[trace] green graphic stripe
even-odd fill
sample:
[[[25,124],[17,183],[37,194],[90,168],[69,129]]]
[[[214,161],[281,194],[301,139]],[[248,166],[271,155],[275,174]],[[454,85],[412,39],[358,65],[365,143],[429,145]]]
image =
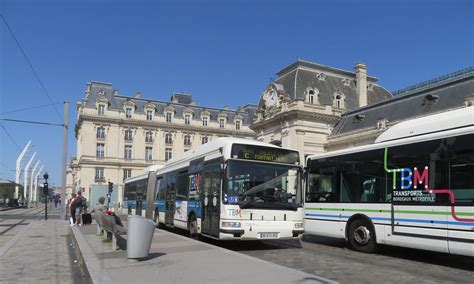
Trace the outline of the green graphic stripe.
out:
[[[367,209],[357,209],[337,208],[305,208],[308,210],[331,211],[357,212],[370,213],[390,213],[393,211],[389,210]],[[435,211],[429,211],[407,210],[394,210],[394,213],[405,214],[409,214],[432,215],[451,215],[451,212]],[[474,212],[456,212],[456,215],[463,216],[474,216]]]

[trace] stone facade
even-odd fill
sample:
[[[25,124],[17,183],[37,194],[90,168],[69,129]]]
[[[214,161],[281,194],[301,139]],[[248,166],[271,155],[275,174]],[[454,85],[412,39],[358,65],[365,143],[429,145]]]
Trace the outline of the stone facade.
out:
[[[343,113],[391,98],[393,96],[376,82],[378,78],[367,76],[367,68],[365,64],[359,63],[355,66],[355,72],[348,71],[305,61],[298,60],[277,73],[278,78],[266,87],[260,98],[255,120],[251,127],[255,132],[258,140],[299,150],[303,161],[305,156],[326,151],[328,141],[327,137],[331,134],[333,128],[340,119]]]
[[[148,99],[142,99],[140,92],[132,97],[121,96],[109,83],[93,82],[87,84],[87,88],[83,99],[77,103],[77,123],[75,129],[77,144],[77,158],[72,159],[68,171],[68,188],[82,189],[85,195],[94,203],[96,197],[106,192],[108,181],[115,183],[112,200],[122,201],[124,180],[128,177],[140,174],[143,169],[151,165],[163,165],[167,160],[196,146],[218,137],[236,137],[253,139],[254,133],[249,127],[256,109],[256,105],[248,105],[240,107],[236,110],[232,110],[227,107],[221,109],[198,106],[189,94],[172,94],[170,101],[163,101]]]

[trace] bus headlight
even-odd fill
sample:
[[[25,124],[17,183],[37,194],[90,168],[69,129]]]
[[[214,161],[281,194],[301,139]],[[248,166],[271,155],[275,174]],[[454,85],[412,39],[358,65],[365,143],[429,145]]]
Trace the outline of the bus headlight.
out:
[[[222,227],[233,228],[239,228],[241,227],[241,223],[239,222],[222,222]]]
[[[295,228],[299,229],[302,228],[303,228],[304,224],[303,226],[303,222],[298,222],[296,223],[295,224]]]

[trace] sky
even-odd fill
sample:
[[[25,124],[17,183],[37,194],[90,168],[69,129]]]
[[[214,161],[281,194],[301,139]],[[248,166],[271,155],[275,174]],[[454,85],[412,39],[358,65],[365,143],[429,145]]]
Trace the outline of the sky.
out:
[[[168,100],[173,92],[189,92],[199,105],[214,107],[229,105],[233,108],[250,103],[256,104],[261,94],[277,71],[298,59],[306,60],[352,71],[357,62],[367,63],[369,75],[379,78],[379,83],[391,92],[396,90],[474,65],[474,1],[453,0],[437,1],[418,0],[404,1],[346,1],[338,0],[316,1],[291,0],[165,1],[48,1],[0,0],[0,13],[9,25],[43,84],[44,90],[0,17],[0,119],[17,119],[62,124],[64,101],[70,101],[68,157],[75,156],[76,148],[74,129],[76,118],[75,104],[83,98],[87,82],[94,81],[111,82],[121,95],[132,96],[139,90],[144,98]],[[14,180],[16,158],[30,139],[33,144],[22,165],[35,153],[50,175],[50,185],[61,185],[62,127],[0,121],[0,179]]]

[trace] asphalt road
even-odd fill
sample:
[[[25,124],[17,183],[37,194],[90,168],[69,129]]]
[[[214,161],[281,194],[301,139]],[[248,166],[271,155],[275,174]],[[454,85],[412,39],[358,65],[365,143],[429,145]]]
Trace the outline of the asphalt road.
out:
[[[301,242],[295,241],[263,241],[241,242],[222,242],[204,238],[203,241],[251,256],[333,280],[343,283],[474,283],[474,258],[412,249],[388,246],[383,246],[374,254],[366,254],[353,251],[346,247],[345,241],[329,238],[307,235]],[[182,231],[174,231],[183,234],[187,233]]]

